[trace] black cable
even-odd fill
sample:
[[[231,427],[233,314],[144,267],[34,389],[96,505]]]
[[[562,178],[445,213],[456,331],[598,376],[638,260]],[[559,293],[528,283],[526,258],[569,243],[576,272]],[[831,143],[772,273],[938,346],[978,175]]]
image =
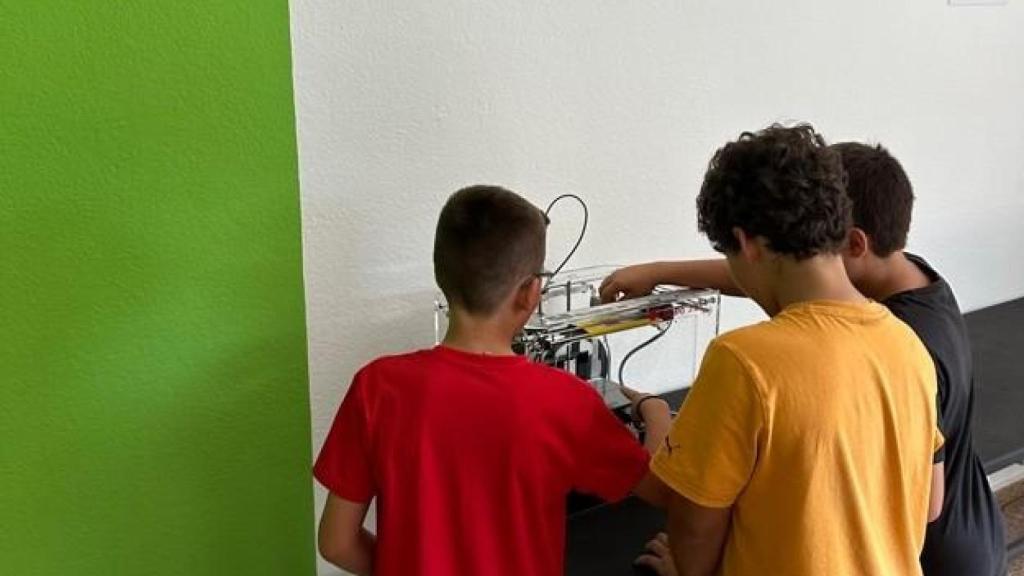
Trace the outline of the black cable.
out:
[[[663,328],[656,326],[658,333],[653,336],[632,349],[624,356],[619,366],[618,375],[619,384],[625,387],[625,383],[623,375],[626,364],[631,357],[639,351],[652,344],[665,335],[674,323],[674,319],[669,320],[668,324]]]
[[[601,363],[601,370],[600,377],[606,380],[610,380],[611,372],[611,348],[606,334],[601,340],[596,340],[598,347],[598,356]]]
[[[552,280],[564,267],[575,253],[581,244],[587,230],[589,219],[589,212],[587,204],[577,195],[569,193],[570,194],[563,194],[557,197],[550,202],[544,213],[547,218],[554,205],[562,200],[570,198],[575,200],[580,204],[583,209],[583,223],[578,238],[570,251],[561,262],[554,270],[548,278],[544,287],[545,291]]]

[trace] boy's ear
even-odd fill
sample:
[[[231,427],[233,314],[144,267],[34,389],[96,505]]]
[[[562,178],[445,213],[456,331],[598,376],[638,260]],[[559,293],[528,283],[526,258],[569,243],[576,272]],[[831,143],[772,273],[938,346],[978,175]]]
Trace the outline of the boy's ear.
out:
[[[870,240],[863,230],[853,227],[848,234],[846,250],[849,257],[854,258],[859,258],[870,252]]]
[[[535,276],[521,285],[516,293],[514,304],[518,312],[527,312],[532,314],[539,304],[541,296],[541,283],[542,281],[540,277]]]
[[[749,235],[739,227],[732,227],[732,233],[739,245],[739,252],[742,257],[749,262],[754,262],[760,259],[762,255],[763,247],[755,238]]]

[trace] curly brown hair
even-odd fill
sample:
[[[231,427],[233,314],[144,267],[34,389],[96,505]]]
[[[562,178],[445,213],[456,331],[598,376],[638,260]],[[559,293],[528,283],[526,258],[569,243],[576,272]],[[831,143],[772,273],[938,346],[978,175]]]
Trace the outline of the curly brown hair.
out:
[[[748,235],[765,238],[771,250],[800,260],[822,253],[836,253],[844,244],[852,222],[851,203],[845,191],[845,174],[838,154],[827,146],[823,138],[808,123],[789,127],[776,124],[755,133],[745,132],[736,140],[719,149],[712,158],[697,200],[699,230],[706,234],[715,249],[723,253],[736,253],[740,246],[732,231],[738,227]]]

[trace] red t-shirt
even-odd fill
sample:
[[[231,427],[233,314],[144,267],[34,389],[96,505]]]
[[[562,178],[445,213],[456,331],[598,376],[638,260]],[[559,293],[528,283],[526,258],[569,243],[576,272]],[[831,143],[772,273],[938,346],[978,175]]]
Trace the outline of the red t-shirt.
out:
[[[334,494],[349,501],[367,502],[376,497],[378,538],[374,574],[385,576],[451,575],[562,575],[567,494],[572,489],[615,500],[625,497],[647,471],[648,454],[608,409],[593,388],[569,374],[514,356],[486,356],[441,347],[377,360],[357,372],[314,467],[314,476]]]

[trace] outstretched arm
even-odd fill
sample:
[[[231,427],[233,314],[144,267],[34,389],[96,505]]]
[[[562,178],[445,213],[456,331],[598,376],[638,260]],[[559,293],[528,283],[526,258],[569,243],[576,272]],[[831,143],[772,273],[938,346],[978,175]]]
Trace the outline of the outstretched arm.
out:
[[[733,280],[725,259],[708,260],[672,261],[652,262],[629,266],[616,270],[603,281],[600,288],[600,295],[602,302],[609,302],[624,298],[631,298],[645,295],[651,292],[656,285],[663,284],[716,289],[724,294],[732,296],[745,296]]]
[[[644,422],[645,426],[644,447],[652,457],[662,445],[671,428],[672,416],[668,403],[663,399],[644,394],[623,386],[621,391],[630,400],[632,405],[631,412]],[[634,488],[633,493],[651,505],[662,508],[667,506],[671,491],[664,483],[649,471]]]

